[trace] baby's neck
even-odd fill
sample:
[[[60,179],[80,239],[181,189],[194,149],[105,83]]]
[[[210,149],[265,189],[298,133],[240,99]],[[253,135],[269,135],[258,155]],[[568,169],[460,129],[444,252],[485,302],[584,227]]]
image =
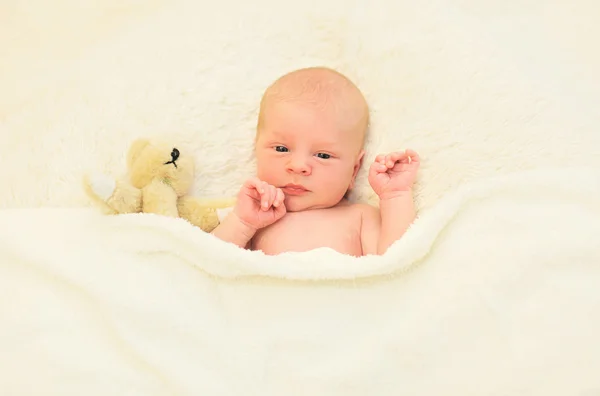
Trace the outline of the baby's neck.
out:
[[[310,212],[319,211],[329,210],[341,207],[350,206],[351,202],[347,199],[346,198],[342,198],[338,203],[330,206],[320,206],[308,208],[296,211],[290,212],[288,213],[297,213],[297,214]]]

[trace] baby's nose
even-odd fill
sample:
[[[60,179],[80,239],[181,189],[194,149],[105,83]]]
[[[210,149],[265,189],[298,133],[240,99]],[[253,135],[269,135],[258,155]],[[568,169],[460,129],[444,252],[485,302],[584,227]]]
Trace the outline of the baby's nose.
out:
[[[309,175],[311,171],[310,166],[305,162],[307,161],[297,160],[293,160],[295,161],[290,161],[288,168],[289,171],[305,175]]]

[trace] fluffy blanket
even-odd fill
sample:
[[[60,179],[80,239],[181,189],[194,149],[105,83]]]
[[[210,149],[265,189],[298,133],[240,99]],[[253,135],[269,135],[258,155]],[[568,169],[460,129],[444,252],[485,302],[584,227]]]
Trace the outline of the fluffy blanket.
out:
[[[273,1],[120,0],[7,0],[0,4],[0,394],[141,394],[145,395],[300,394],[592,394],[599,390],[599,305],[598,178],[600,137],[598,36],[600,3],[593,0],[563,2],[483,0],[390,0],[378,2],[334,0]],[[348,258],[326,249],[274,257],[236,249],[179,221],[152,216],[102,217],[89,205],[80,184],[83,174],[98,171],[117,175],[124,170],[124,153],[133,138],[159,134],[192,149],[199,167],[193,194],[210,196],[234,195],[242,181],[253,172],[252,140],[260,94],[271,81],[288,70],[311,65],[326,65],[343,71],[364,91],[373,112],[366,161],[383,152],[412,147],[423,160],[416,191],[419,220],[385,257]],[[362,169],[353,199],[376,203]]]
[[[6,394],[267,395],[298,394],[322,395],[473,394],[592,394],[600,389],[600,315],[600,252],[597,241],[600,234],[600,172],[574,169],[525,173],[469,185],[442,199],[436,207],[421,216],[402,240],[381,257],[350,258],[326,249],[273,257],[232,247],[182,221],[147,214],[105,218],[94,211],[71,209],[15,209],[0,212],[0,222],[12,226],[0,228],[0,315],[2,322],[0,388]]]

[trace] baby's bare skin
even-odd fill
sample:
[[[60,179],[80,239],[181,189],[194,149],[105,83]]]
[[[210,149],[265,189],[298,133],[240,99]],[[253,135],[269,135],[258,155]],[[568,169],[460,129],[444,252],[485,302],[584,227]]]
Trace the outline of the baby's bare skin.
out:
[[[260,250],[269,255],[275,255],[285,252],[302,252],[311,250],[321,247],[328,247],[341,253],[359,257],[363,255],[361,232],[362,219],[364,215],[364,205],[348,204],[344,202],[333,208],[288,213],[279,221],[258,231],[252,240],[250,245],[253,250]]]

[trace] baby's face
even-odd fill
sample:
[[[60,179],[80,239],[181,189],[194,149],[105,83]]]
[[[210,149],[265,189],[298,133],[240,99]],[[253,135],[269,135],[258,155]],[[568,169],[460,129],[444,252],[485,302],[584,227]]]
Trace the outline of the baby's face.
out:
[[[332,207],[339,203],[354,181],[362,160],[362,134],[355,130],[345,130],[341,127],[344,123],[329,110],[317,109],[308,104],[281,102],[271,104],[262,124],[256,143],[257,175],[260,179],[283,190],[286,197],[285,202],[287,210],[292,212],[301,210]]]

